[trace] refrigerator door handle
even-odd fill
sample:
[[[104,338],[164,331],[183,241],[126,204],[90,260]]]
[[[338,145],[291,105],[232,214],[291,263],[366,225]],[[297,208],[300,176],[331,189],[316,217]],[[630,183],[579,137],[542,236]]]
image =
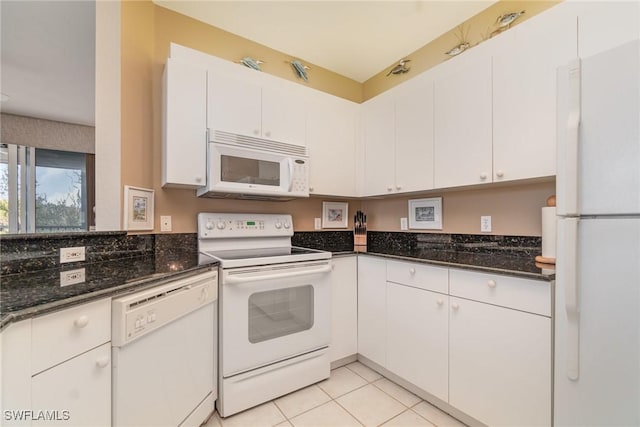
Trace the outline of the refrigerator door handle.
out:
[[[564,171],[565,177],[564,181],[565,209],[564,215],[579,215],[578,197],[579,151],[579,132],[581,116],[581,62],[578,57],[569,63],[568,72],[568,107],[567,130],[566,149]]]
[[[579,220],[576,218],[565,218],[565,234],[564,251],[563,255],[564,263],[562,267],[564,276],[565,300],[565,307],[567,318],[567,374],[568,378],[575,381],[579,379],[580,339],[580,317],[578,263],[578,232]]]

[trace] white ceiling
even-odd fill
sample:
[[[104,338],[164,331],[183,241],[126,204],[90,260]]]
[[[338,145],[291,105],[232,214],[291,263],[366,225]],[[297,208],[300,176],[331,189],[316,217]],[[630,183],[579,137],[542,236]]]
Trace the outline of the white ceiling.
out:
[[[93,125],[95,106],[95,2],[86,0],[66,1],[36,1],[2,0],[0,4],[1,28],[0,91],[11,98],[0,105],[2,112],[79,124]]]
[[[156,4],[230,32],[358,81],[363,82],[491,5],[496,0],[469,0],[465,1],[447,0],[434,1],[402,0],[389,1],[361,0],[340,1],[336,0],[255,1],[237,0],[216,1],[190,0],[153,0]]]

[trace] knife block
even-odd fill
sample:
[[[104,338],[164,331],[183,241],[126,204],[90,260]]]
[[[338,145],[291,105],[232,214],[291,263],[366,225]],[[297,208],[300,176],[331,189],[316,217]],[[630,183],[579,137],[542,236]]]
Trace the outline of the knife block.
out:
[[[367,250],[367,235],[366,231],[356,235],[354,231],[354,251],[357,252],[366,252]]]

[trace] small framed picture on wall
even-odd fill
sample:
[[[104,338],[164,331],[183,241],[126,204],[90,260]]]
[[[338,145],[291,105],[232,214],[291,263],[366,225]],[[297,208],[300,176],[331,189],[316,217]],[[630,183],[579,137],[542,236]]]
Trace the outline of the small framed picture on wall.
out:
[[[153,230],[154,226],[154,190],[124,185],[124,230]]]
[[[347,228],[348,224],[348,203],[344,202],[323,202],[322,228]]]
[[[409,229],[429,229],[442,230],[442,200],[441,196],[436,198],[418,199],[408,200],[409,218]]]

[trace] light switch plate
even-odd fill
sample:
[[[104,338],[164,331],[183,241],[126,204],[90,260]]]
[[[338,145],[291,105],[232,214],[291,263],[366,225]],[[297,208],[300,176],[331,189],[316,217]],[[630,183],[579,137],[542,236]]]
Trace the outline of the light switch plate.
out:
[[[406,217],[402,217],[401,219],[400,217],[400,226],[401,230],[405,231],[408,230],[408,220]]]
[[[161,230],[161,231],[165,232],[169,232],[172,231],[172,227],[171,216],[160,216]]]
[[[83,246],[81,247],[76,247],[60,248],[60,264],[66,263],[73,262],[85,261],[85,247]]]
[[[480,229],[481,232],[490,232],[492,231],[492,227],[491,216],[481,216],[481,220]]]
[[[314,218],[314,229],[316,230],[320,230],[322,227],[321,222],[321,218]]]

